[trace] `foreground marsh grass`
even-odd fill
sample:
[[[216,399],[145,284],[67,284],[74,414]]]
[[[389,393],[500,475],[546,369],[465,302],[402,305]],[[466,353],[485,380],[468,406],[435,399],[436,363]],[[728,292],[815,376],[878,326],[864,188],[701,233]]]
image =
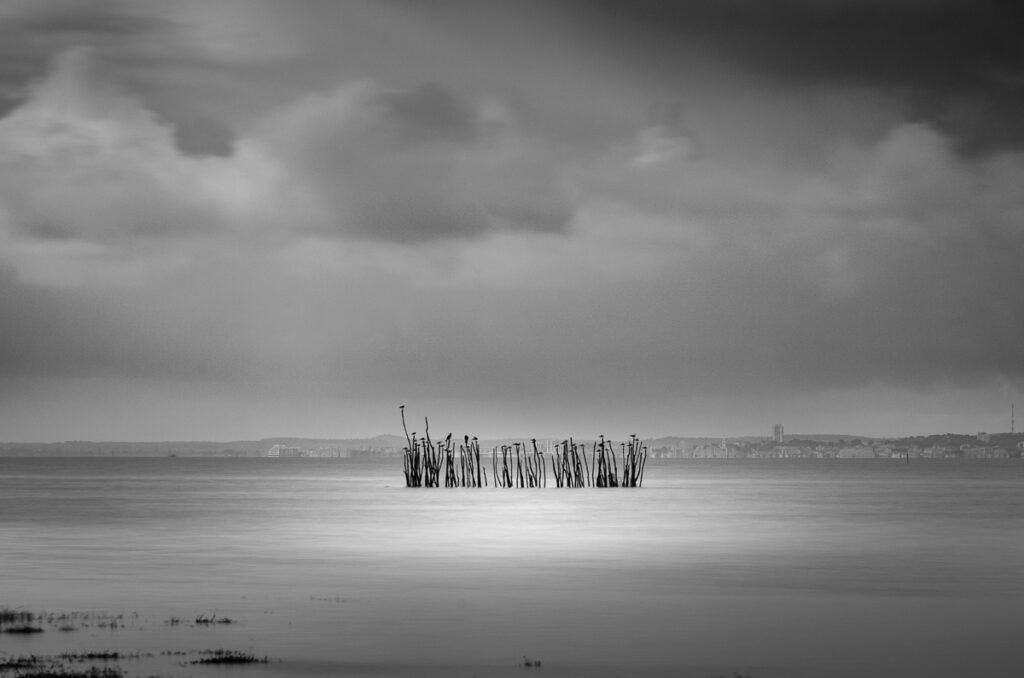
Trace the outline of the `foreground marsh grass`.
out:
[[[47,612],[33,612],[19,608],[15,609],[5,607],[0,609],[0,633],[41,633],[48,627],[52,630],[70,632],[92,627],[103,629],[115,629],[139,626],[143,621],[137,612],[113,614],[105,611]]]
[[[62,655],[58,657],[52,657],[32,655],[13,657],[0,657],[0,676],[15,678],[122,678],[124,671],[118,667],[108,666],[91,666],[81,669],[65,665],[67,658],[73,655]],[[118,653],[110,653],[116,656]]]
[[[25,669],[36,668],[43,664],[45,658],[34,655],[10,657],[0,657],[0,673],[11,670],[18,669]]]
[[[117,649],[100,649],[62,652],[55,654],[6,654],[0,645],[0,678],[123,678],[129,674],[113,662],[142,662],[165,657],[181,668],[191,665],[223,665],[266,664],[269,660],[267,656],[259,657],[252,652],[220,648],[196,650],[166,650],[156,653]],[[29,634],[44,633],[47,629],[71,633],[93,628],[115,633],[145,630],[149,625],[138,613],[78,612],[34,612],[19,608],[2,607],[0,611],[0,633],[13,634]],[[199,614],[194,619],[194,623],[182,625],[190,628],[206,628],[237,623],[235,619],[224,616]],[[172,616],[164,625],[177,626],[183,620]],[[166,678],[177,673],[173,672],[159,674]],[[136,671],[129,675],[141,675]]]
[[[109,649],[87,649],[50,654],[9,655],[0,650],[0,678],[175,678],[187,676],[222,675],[220,671],[245,671],[244,666],[274,664],[280,667],[270,669],[273,676],[290,675],[292,670],[304,670],[248,649],[178,649],[148,652],[115,648]],[[11,621],[58,625],[69,619],[92,622],[114,618],[138,619],[138,615],[110,615],[106,613],[38,613],[4,608],[4,619]],[[560,676],[565,668],[543,662],[534,655],[521,655],[520,659],[509,664],[495,665],[490,669],[494,674],[508,678],[521,671],[532,673],[543,670],[542,675]],[[194,618],[208,623],[181,624],[182,627],[197,629],[200,635],[217,633],[205,630],[218,623],[240,623],[234,619],[222,622],[226,617],[200,615]],[[150,628],[145,625],[120,624],[114,625],[107,624],[102,628],[114,631],[114,635],[102,634],[106,638],[115,638],[122,634]],[[749,674],[713,674],[708,678],[750,678]],[[409,675],[410,667],[404,666],[395,675]],[[438,676],[438,672],[427,669],[425,675]],[[301,665],[307,658],[298,656],[297,660]],[[384,675],[391,669],[377,668]],[[165,620],[161,626],[176,625]],[[331,673],[323,675],[349,675]],[[253,670],[265,671],[255,666]]]
[[[127,675],[124,669],[111,663],[147,659],[156,657],[151,653],[112,651],[97,651],[99,652],[64,653],[57,655],[40,655],[0,656],[0,678],[122,678]],[[158,656],[181,658],[176,660],[177,666],[198,665],[229,665],[268,664],[270,659],[266,656],[260,657],[250,652],[220,648],[194,651],[163,651]],[[190,655],[198,657],[191,660],[185,659]]]

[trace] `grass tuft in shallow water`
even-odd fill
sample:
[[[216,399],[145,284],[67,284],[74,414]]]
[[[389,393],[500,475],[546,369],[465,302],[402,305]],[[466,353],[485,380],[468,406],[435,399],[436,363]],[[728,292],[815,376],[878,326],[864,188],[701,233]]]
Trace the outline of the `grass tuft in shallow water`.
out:
[[[62,667],[50,668],[33,668],[26,672],[17,673],[16,678],[123,678],[125,674],[121,669],[114,667],[97,667],[93,666],[82,670],[72,669],[67,669]]]
[[[189,662],[193,664],[211,665],[238,664],[268,663],[267,657],[260,658],[250,653],[246,653],[238,651],[218,649],[213,651],[208,651],[209,656]]]
[[[29,611],[8,608],[8,607],[0,608],[0,626],[7,624],[19,624],[26,625],[35,619],[35,615]]]
[[[541,660],[537,659],[533,659],[523,654],[523,660],[520,665],[521,667],[531,669],[537,668],[541,668],[542,664]]]
[[[225,616],[219,617],[214,614],[207,617],[201,615],[197,616],[194,623],[198,625],[205,625],[230,624],[234,623],[234,620]]]
[[[35,634],[44,632],[44,628],[23,624],[25,625],[3,627],[2,631],[3,633],[12,634]]]

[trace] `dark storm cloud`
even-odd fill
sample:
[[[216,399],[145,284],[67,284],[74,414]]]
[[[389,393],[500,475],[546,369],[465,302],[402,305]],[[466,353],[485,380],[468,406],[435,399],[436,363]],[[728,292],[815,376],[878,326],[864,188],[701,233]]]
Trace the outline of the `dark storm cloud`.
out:
[[[142,3],[113,1],[100,3],[83,0],[40,0],[35,2],[14,2],[0,14],[0,117],[24,102],[32,84],[45,76],[56,55],[70,49],[89,48],[97,61],[102,62],[107,75],[143,99],[149,107],[172,125],[177,146],[186,153],[227,155],[230,151],[234,135],[228,122],[198,108],[182,88],[180,77],[164,77],[176,67],[213,70],[216,64],[183,47],[183,25],[165,16],[158,15]]]
[[[846,80],[929,87],[949,87],[986,81],[999,72],[1015,72],[1023,65],[1024,49],[1018,37],[1024,12],[1017,3],[996,0],[917,2],[786,0],[768,3],[744,0],[692,3],[640,0],[636,2],[606,2],[588,3],[602,8],[601,17],[617,28],[622,39],[695,40],[718,51],[720,57],[741,59],[745,65],[779,77],[825,81]]]
[[[0,209],[10,235],[29,240],[98,241],[123,250],[152,237],[194,235],[218,230],[215,190],[204,188],[202,176],[209,176],[211,163],[183,156],[175,146],[173,131],[135,97],[125,94],[109,76],[109,69],[98,58],[93,47],[76,47],[63,52],[54,59],[50,73],[30,86],[24,102],[0,119]]]
[[[124,48],[124,43],[151,36],[168,28],[166,21],[134,12],[130,6],[115,2],[99,3],[66,0],[62,2],[15,3],[0,15],[0,111],[8,109],[26,95],[25,86],[45,73],[54,55],[69,47],[88,45],[114,50]]]
[[[649,68],[670,71],[686,51],[698,47],[717,59],[730,61],[758,75],[797,85],[850,85],[880,87],[906,97],[915,115],[956,135],[965,150],[985,150],[1005,144],[1024,145],[1024,126],[1018,122],[1024,114],[1024,41],[1020,40],[1024,11],[1019,3],[996,0],[971,0],[883,2],[875,0],[782,0],[776,3],[739,0],[700,3],[641,0],[637,2],[604,2],[580,4],[579,10],[617,52],[625,42],[634,48],[621,53],[628,59],[642,53]]]
[[[406,89],[385,89],[372,82],[358,82],[305,98],[271,115],[256,134],[324,204],[331,218],[317,222],[319,233],[387,241],[418,243],[441,238],[464,238],[505,230],[517,230],[565,233],[572,216],[571,203],[558,181],[557,169],[540,141],[518,123],[504,101],[486,102],[458,95],[439,84],[429,83]]]
[[[130,4],[115,2],[100,3],[75,1],[38,3],[34,6],[27,6],[25,14],[13,20],[7,28],[13,31],[35,33],[36,37],[43,36],[64,35],[95,36],[100,38],[139,34],[151,30],[155,23],[152,18],[146,18],[133,12]]]
[[[384,113],[397,126],[399,138],[411,142],[428,142],[436,140],[459,141],[473,141],[478,133],[474,111],[439,83],[425,83],[408,91],[380,93],[379,100]]]

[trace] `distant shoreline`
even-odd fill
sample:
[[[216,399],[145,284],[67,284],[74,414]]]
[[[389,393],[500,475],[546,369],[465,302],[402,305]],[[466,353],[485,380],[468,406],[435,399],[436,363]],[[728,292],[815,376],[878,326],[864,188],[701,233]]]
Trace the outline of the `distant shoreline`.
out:
[[[878,438],[824,434],[789,434],[772,439],[747,436],[733,437],[692,437],[670,436],[641,438],[653,458],[701,459],[705,458],[752,459],[825,458],[967,459],[1020,458],[1024,452],[1024,433],[982,433],[971,435],[950,433],[899,438]],[[281,437],[244,441],[169,441],[147,442],[119,441],[69,441],[49,443],[0,442],[0,457],[82,457],[293,458],[400,458],[407,443],[405,436],[385,434],[369,438],[315,438]],[[483,453],[489,453],[493,448],[532,440],[525,438],[482,439],[478,442]],[[549,448],[563,438],[535,438],[541,449]],[[576,441],[592,446],[593,440],[576,437]]]

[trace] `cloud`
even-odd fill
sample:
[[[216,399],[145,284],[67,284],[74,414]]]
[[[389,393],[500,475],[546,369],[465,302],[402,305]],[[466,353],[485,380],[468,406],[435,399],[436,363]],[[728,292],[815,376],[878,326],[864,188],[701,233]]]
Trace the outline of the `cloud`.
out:
[[[89,49],[80,48],[61,53],[48,77],[34,86],[26,102],[0,121],[0,199],[19,236],[43,240],[79,240],[121,246],[132,239],[200,233],[212,227],[209,214],[217,199],[202,184],[203,177],[214,164],[183,157],[174,144],[172,131],[136,100],[122,93],[103,77]]]
[[[651,50],[660,50],[669,39],[714,47],[720,58],[742,60],[745,66],[774,77],[833,81],[839,79],[904,84],[913,77],[924,80],[923,85],[963,84],[984,76],[990,67],[1016,65],[1023,49],[1014,37],[1019,8],[1000,0],[961,0],[888,2],[879,0],[842,0],[824,3],[817,0],[783,0],[768,5],[752,0],[726,0],[714,3],[667,3],[656,0],[641,0],[624,5],[616,2],[594,3],[604,11],[592,12],[587,19],[597,24],[605,22],[618,24],[623,40],[651,40]]]
[[[310,96],[268,115],[255,131],[253,141],[284,162],[292,176],[315,191],[324,215],[319,226],[322,233],[403,242],[420,242],[438,238],[470,237],[505,229],[564,233],[571,219],[571,205],[556,170],[539,140],[520,128],[503,102],[463,100],[438,84],[428,84],[409,90],[386,90],[371,82],[348,83],[326,94]]]
[[[541,144],[518,127],[513,114],[502,101],[468,101],[433,83],[406,90],[386,90],[370,82],[349,83],[324,94],[312,95],[268,113],[238,138],[228,156],[195,156],[184,153],[176,143],[174,128],[113,82],[90,47],[67,50],[56,58],[50,73],[31,87],[23,103],[0,120],[0,235],[7,244],[4,257],[26,280],[74,285],[85,277],[137,279],[148,268],[156,275],[192,255],[187,251],[200,241],[223,238],[254,242],[263,238],[292,239],[312,233],[330,237],[402,242],[471,237],[500,230],[564,233],[572,216],[569,200]]]
[[[691,157],[696,153],[696,146],[690,138],[684,135],[673,134],[663,126],[646,127],[638,136],[636,152],[631,161],[632,166],[639,168]]]
[[[436,274],[443,266],[422,268],[421,255],[489,233],[562,233],[569,219],[568,203],[538,143],[520,128],[513,110],[500,100],[466,100],[438,85],[386,90],[370,82],[352,83],[280,108],[241,132],[230,156],[188,156],[175,144],[173,128],[107,77],[105,66],[88,47],[62,52],[46,77],[34,83],[23,103],[0,120],[0,303],[7,336],[0,351],[0,374],[20,378],[103,377],[276,385],[286,389],[303,380],[314,389],[342,383],[372,390],[381,386],[371,357],[385,345],[388,357],[414,346],[383,341],[396,331],[391,309],[407,307],[409,324],[443,312],[411,276]],[[307,256],[308,250],[333,253],[328,259]],[[324,285],[338,271],[340,287]]]
[[[0,15],[8,26],[16,26],[19,31],[29,31],[38,37],[66,35],[71,34],[79,37],[91,35],[109,37],[132,35],[147,32],[157,22],[132,11],[130,4],[117,1],[98,5],[87,0],[53,0],[37,1],[13,0],[6,4]]]
[[[1024,303],[1024,274],[1016,263],[1024,257],[1024,233],[1020,232],[1024,182],[1024,156],[1010,152],[975,160],[957,155],[949,138],[925,124],[899,125],[875,145],[843,147],[815,171],[749,163],[740,167],[711,156],[692,161],[681,157],[637,170],[628,148],[613,154],[592,178],[594,189],[635,214],[655,210],[674,224],[679,268],[660,281],[640,281],[652,302],[648,320],[672,340],[653,340],[651,361],[704,390],[778,388],[814,389],[879,383],[922,386],[944,382],[971,383],[1003,374],[1019,381],[1024,360],[1024,322],[1011,309]],[[657,297],[658,290],[677,289],[677,294]]]
[[[462,97],[438,84],[391,90],[369,81],[352,83],[281,106],[241,132],[230,157],[190,157],[175,146],[171,128],[103,78],[86,51],[67,52],[24,105],[0,121],[0,220],[4,260],[17,277],[7,285],[11,305],[19,285],[79,288],[78,304],[97,319],[94,353],[53,348],[86,364],[113,365],[102,347],[117,346],[122,368],[139,375],[205,374],[215,379],[342,380],[370,392],[409,379],[430,389],[493,394],[509,386],[557,394],[569,384],[595,389],[608,382],[669,396],[684,384],[716,394],[739,388],[828,388],[846,384],[968,382],[998,374],[1017,380],[1024,330],[1012,309],[1024,304],[1020,218],[1024,159],[1012,152],[971,159],[958,155],[949,137],[928,124],[901,124],[873,144],[840,143],[822,164],[781,166],[771,158],[741,161],[696,147],[699,129],[667,121],[640,128],[586,163],[545,149],[505,100]],[[136,338],[129,349],[105,330]],[[26,338],[46,323],[29,319]],[[211,327],[196,337],[182,328]]]
[[[78,47],[86,47],[109,58],[110,62],[135,67],[152,61],[152,55],[162,49],[168,36],[174,32],[174,23],[163,20],[146,11],[140,3],[111,2],[97,3],[86,0],[9,0],[0,7],[0,115],[23,102],[28,93],[24,87],[25,83],[44,76],[55,54]]]
[[[729,67],[775,89],[805,90],[820,87],[868,88],[902,100],[915,120],[924,121],[950,135],[960,150],[982,153],[1007,146],[1024,147],[1024,129],[1018,122],[1024,112],[1022,90],[1008,74],[1018,73],[1024,57],[1024,49],[1017,33],[1023,17],[1019,6],[1000,0],[963,0],[884,2],[873,0],[783,0],[771,3],[741,0],[706,3],[671,3],[641,0],[627,4],[616,2],[576,3],[576,9],[595,46],[614,41],[638,73],[651,73],[670,82],[676,72],[688,70],[696,60]]]

